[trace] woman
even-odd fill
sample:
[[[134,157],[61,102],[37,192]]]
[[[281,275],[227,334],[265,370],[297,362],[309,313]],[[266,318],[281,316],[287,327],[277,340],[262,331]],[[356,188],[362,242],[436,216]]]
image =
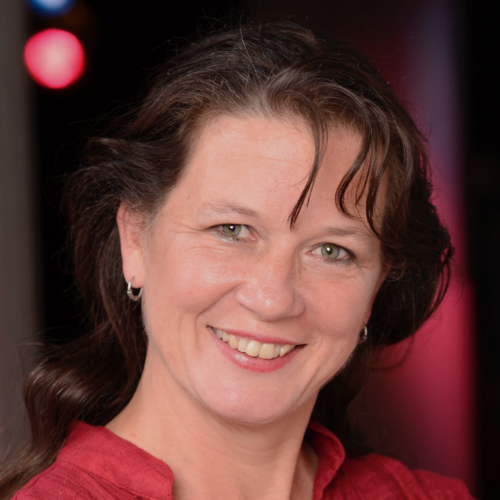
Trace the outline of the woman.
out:
[[[92,140],[85,167],[74,176],[67,191],[78,283],[92,314],[91,332],[46,356],[27,382],[26,399],[32,427],[32,444],[4,477],[0,490],[5,498],[17,490],[14,499],[39,498],[311,499],[350,498],[470,498],[462,483],[426,472],[412,472],[394,460],[363,452],[354,444],[346,417],[348,406],[361,389],[374,348],[391,345],[412,335],[438,306],[446,290],[452,246],[430,200],[427,158],[419,131],[376,69],[350,45],[320,37],[291,23],[242,27],[215,33],[185,48],[160,70],[151,91],[135,113],[126,117],[111,136]]]

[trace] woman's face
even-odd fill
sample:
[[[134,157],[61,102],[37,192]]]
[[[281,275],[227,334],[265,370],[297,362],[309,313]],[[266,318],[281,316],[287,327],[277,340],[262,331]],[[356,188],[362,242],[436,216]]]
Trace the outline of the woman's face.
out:
[[[209,122],[201,131],[183,176],[169,196],[153,226],[143,231],[137,229],[133,216],[122,205],[118,218],[121,234],[125,276],[128,281],[135,275],[134,286],[143,287],[143,310],[149,342],[146,367],[166,393],[174,387],[203,408],[229,420],[256,424],[271,421],[313,405],[319,389],[340,370],[356,347],[360,333],[369,318],[373,301],[384,276],[380,245],[363,220],[349,219],[336,208],[335,195],[339,182],[355,159],[360,143],[358,136],[350,132],[331,131],[327,151],[309,200],[304,206],[293,230],[289,226],[289,215],[305,185],[314,157],[314,146],[310,132],[301,123],[260,117],[242,118],[223,116]]]

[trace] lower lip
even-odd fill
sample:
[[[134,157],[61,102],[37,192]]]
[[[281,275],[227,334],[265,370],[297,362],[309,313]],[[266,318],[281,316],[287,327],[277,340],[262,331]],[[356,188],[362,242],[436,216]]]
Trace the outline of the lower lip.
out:
[[[279,357],[268,360],[250,356],[237,350],[233,349],[223,341],[219,339],[211,327],[207,327],[217,346],[226,357],[240,367],[251,371],[264,373],[267,372],[272,372],[282,368],[294,359],[294,357],[301,351],[301,346],[297,346],[294,350],[282,357]]]

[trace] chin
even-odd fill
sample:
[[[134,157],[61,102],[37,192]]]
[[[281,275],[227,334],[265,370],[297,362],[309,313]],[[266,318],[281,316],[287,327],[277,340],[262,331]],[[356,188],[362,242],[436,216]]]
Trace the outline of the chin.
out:
[[[220,389],[215,394],[211,392],[205,395],[201,394],[202,403],[208,411],[222,420],[236,424],[250,426],[255,426],[262,425],[278,421],[298,410],[299,406],[298,402],[287,401],[290,396],[284,394],[283,397],[278,397],[274,391],[270,393],[265,393],[261,390],[257,392],[249,390],[243,391],[239,389],[230,388]]]
[[[254,427],[269,424],[280,420],[288,413],[282,410],[265,408],[258,408],[254,407],[242,408],[218,408],[215,412],[220,419],[232,424]]]

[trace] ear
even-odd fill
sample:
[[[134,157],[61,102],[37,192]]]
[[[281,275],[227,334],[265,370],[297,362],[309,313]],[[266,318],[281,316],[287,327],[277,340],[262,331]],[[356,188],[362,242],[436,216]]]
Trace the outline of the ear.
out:
[[[133,285],[135,289],[144,286],[145,277],[144,268],[144,243],[143,226],[139,217],[131,211],[125,203],[121,203],[117,213],[117,223],[119,231],[124,278],[127,283],[135,276]]]

